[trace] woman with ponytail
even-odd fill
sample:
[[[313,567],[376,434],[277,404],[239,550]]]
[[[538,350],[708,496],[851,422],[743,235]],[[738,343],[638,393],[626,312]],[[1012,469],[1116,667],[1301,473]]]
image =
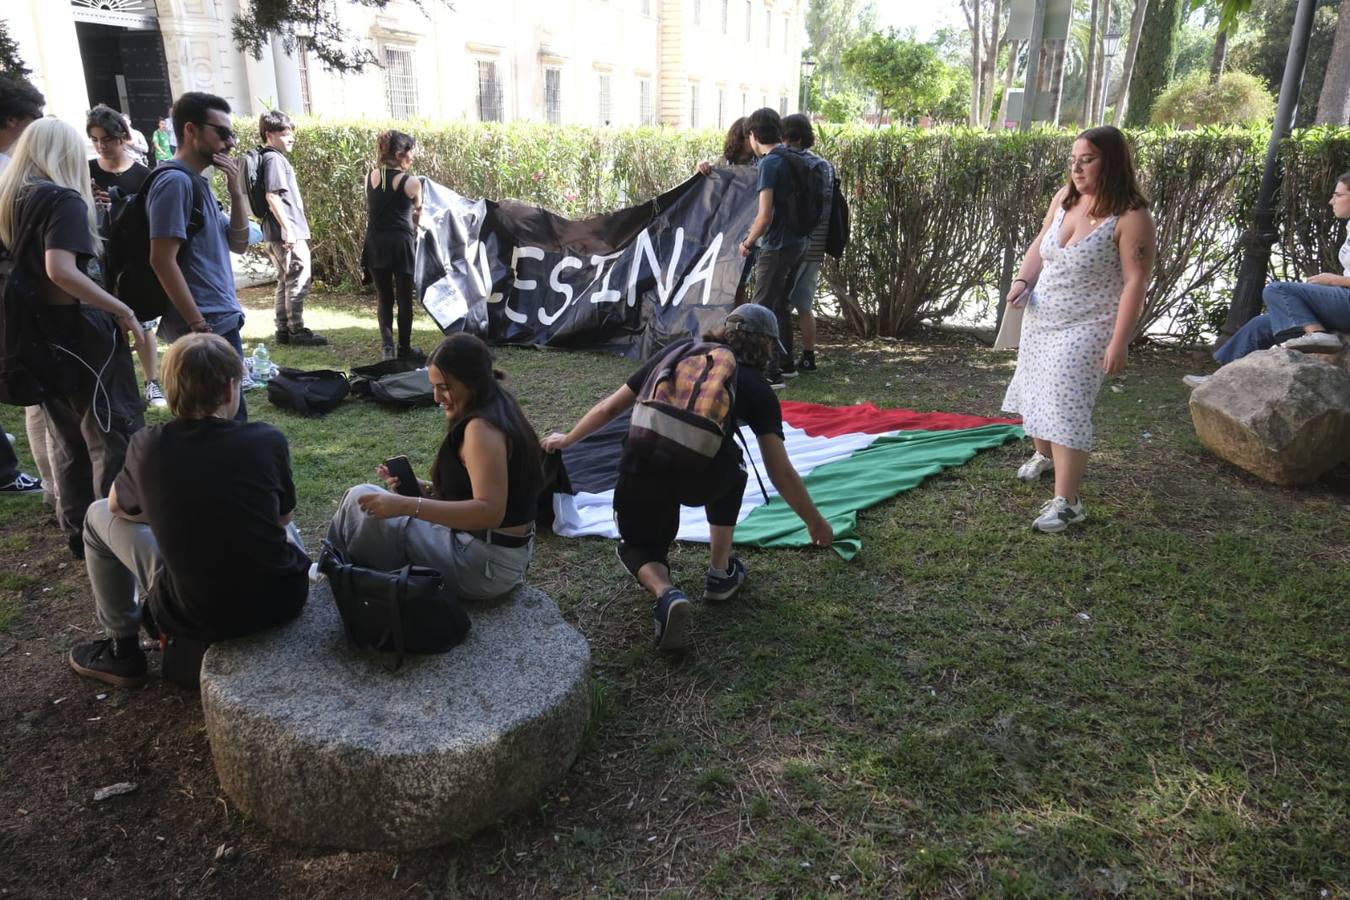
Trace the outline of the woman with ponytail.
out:
[[[490,349],[478,337],[461,332],[445,338],[427,360],[427,373],[437,401],[444,411],[449,428],[432,465],[430,481],[418,479],[416,495],[395,493],[400,479],[383,464],[376,470],[390,489],[367,484],[350,488],[329,528],[328,539],[353,563],[390,572],[410,563],[439,570],[465,600],[498,597],[520,584],[532,555],[537,497],[543,485],[539,440],[512,394],[501,385],[502,374],[493,368]]]
[[[420,179],[406,174],[415,156],[415,140],[405,133],[391,129],[378,136],[378,163],[365,178],[368,219],[362,262],[375,286],[378,297],[378,319],[384,359],[400,358],[421,362],[425,356],[409,344],[413,315],[412,297],[415,251],[415,231],[422,203]],[[398,312],[398,345],[394,347],[393,316],[396,301]]]

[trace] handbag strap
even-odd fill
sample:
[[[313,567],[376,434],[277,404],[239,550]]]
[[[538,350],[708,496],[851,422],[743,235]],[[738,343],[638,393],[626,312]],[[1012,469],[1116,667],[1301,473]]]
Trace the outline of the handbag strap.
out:
[[[391,616],[393,632],[393,639],[397,656],[394,671],[402,667],[405,654],[405,641],[402,620],[402,608],[407,596],[410,566],[405,565],[390,582]]]

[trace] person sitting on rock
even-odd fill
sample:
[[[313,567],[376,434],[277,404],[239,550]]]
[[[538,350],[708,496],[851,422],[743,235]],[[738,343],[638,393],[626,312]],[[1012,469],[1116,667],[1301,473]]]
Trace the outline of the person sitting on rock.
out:
[[[668,549],[678,534],[681,505],[705,506],[710,532],[710,564],[705,577],[704,601],[726,601],[738,594],[748,576],[747,565],[730,553],[748,474],[732,429],[727,432],[707,469],[694,477],[651,468],[641,459],[626,452],[620,462],[613,504],[620,539],[617,556],[627,571],[654,596],[654,641],[661,650],[682,650],[686,645],[690,599],[671,582]],[[722,328],[703,336],[705,341],[729,346],[737,360],[733,420],[746,423],[754,433],[770,479],[782,498],[806,525],[813,545],[830,548],[834,531],[814,503],[790,461],[785,448],[780,405],[763,371],[783,349],[778,341],[778,318],[765,306],[748,303],[730,312]],[[545,453],[558,452],[589,436],[635,405],[650,375],[676,349],[677,344],[655,355],[612,394],[595,405],[566,434],[552,433],[542,443]]]
[[[91,505],[84,519],[85,556],[99,621],[107,637],[74,645],[68,662],[77,673],[118,686],[133,686],[144,680],[148,666],[137,637],[147,605],[157,629],[172,636],[207,643],[240,637],[295,618],[307,599],[309,562],[291,517],[296,501],[286,437],[272,425],[235,421],[244,367],[237,352],[226,339],[211,333],[192,333],[175,340],[161,362],[162,385],[174,420],[142,429],[132,437],[123,468],[107,498]],[[146,601],[138,603],[137,584]]]
[[[476,336],[460,332],[444,339],[427,360],[427,375],[436,400],[444,412],[449,427],[432,466],[430,480],[417,479],[415,496],[393,492],[401,485],[397,474],[382,464],[375,470],[391,490],[369,484],[349,488],[328,529],[328,540],[352,563],[390,572],[412,563],[439,571],[461,599],[490,599],[506,594],[522,582],[533,553],[536,505],[543,481],[538,439],[513,395],[500,384],[503,374],[494,369],[490,348]]]
[[[1254,352],[1279,345],[1287,349],[1321,353],[1338,353],[1342,348],[1341,340],[1330,331],[1350,331],[1350,221],[1346,222],[1346,241],[1339,250],[1338,259],[1343,273],[1320,273],[1302,282],[1275,282],[1264,288],[1263,297],[1268,312],[1252,318],[1213,354],[1221,366]],[[1350,220],[1350,170],[1339,176],[1329,203],[1337,219]],[[1208,375],[1187,375],[1182,380],[1188,387],[1196,387],[1212,377]]]

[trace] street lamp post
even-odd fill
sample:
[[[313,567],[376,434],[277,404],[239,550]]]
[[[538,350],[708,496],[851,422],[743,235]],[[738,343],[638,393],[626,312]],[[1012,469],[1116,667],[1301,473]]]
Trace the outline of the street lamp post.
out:
[[[1103,66],[1102,86],[1099,107],[1099,113],[1097,117],[1099,125],[1104,124],[1107,92],[1109,88],[1111,62],[1118,51],[1122,34],[1117,31],[1108,31],[1104,37],[1103,42],[1104,61]]]
[[[809,89],[809,81],[817,65],[816,61],[809,56],[804,56],[800,63],[801,87],[800,91],[801,101],[800,106],[804,113],[808,113]]]

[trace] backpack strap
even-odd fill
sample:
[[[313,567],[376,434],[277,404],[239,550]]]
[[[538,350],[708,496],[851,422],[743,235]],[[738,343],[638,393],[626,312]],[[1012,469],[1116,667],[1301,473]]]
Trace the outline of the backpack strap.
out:
[[[142,197],[146,210],[147,223],[149,219],[149,195],[151,187],[156,179],[165,176],[170,172],[176,171],[188,177],[192,195],[192,208],[186,227],[187,240],[192,238],[205,227],[205,216],[210,210],[209,200],[213,199],[208,196],[199,179],[185,169],[177,166],[163,165],[152,169],[136,196]]]
[[[765,488],[762,478],[751,454],[747,443],[737,426],[735,433],[745,451],[745,459],[749,463],[755,475],[766,504],[769,502],[769,497]]]

